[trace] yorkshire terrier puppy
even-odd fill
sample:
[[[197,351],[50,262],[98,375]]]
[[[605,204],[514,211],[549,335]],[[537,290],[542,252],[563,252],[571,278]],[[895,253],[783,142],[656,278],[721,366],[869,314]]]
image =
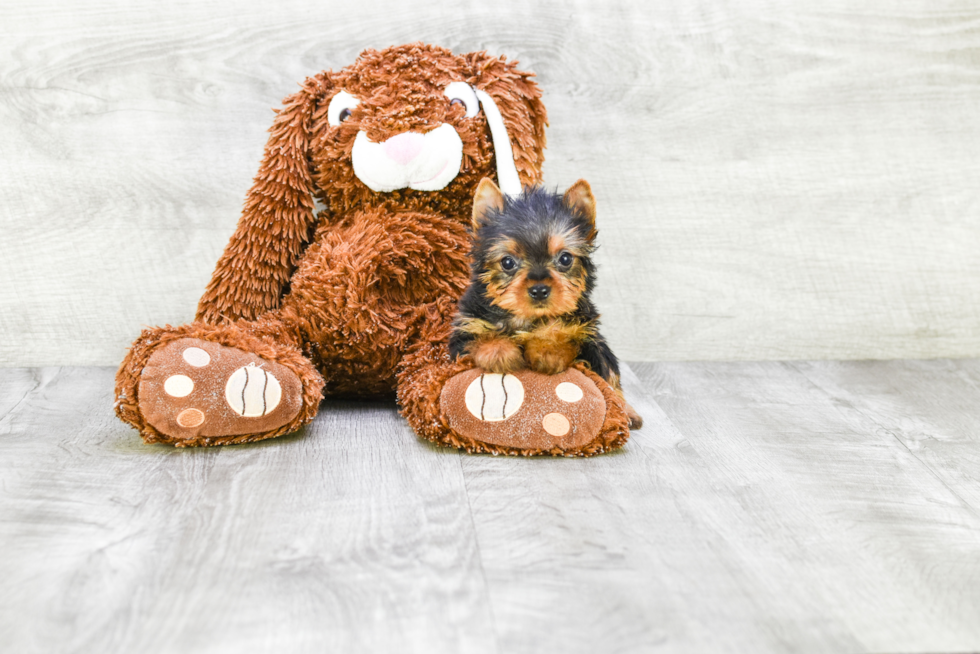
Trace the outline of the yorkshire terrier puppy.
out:
[[[599,331],[599,314],[589,297],[595,285],[596,269],[591,259],[597,234],[595,200],[588,182],[579,179],[563,196],[540,188],[525,189],[520,197],[506,198],[491,180],[484,178],[475,192],[472,219],[474,234],[471,283],[462,296],[449,343],[451,356],[469,356],[478,368],[501,374],[527,368],[545,374],[557,374],[569,368],[575,360],[584,362],[621,394],[618,360]],[[639,415],[627,404],[631,429],[643,425]]]

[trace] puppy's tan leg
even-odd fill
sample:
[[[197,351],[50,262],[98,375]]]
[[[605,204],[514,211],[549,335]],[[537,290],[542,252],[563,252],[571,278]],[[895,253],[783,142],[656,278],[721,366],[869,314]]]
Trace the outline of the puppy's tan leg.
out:
[[[474,362],[479,367],[488,372],[504,374],[516,371],[524,367],[524,359],[520,347],[510,340],[501,337],[476,340],[469,349]]]
[[[560,373],[568,369],[574,361],[578,353],[578,347],[571,342],[544,338],[529,338],[524,344],[524,358],[531,369],[544,374],[552,375]]]

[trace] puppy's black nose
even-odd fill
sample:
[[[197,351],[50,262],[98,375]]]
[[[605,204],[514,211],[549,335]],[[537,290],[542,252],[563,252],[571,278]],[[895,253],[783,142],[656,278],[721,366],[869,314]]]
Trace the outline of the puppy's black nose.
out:
[[[551,289],[550,286],[543,284],[535,284],[529,288],[528,292],[531,298],[536,301],[543,300],[549,297]]]

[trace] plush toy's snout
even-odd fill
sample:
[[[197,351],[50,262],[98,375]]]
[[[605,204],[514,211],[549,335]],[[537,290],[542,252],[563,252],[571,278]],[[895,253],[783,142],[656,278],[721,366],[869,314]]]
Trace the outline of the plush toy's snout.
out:
[[[423,148],[425,141],[425,137],[415,132],[407,132],[391,138],[383,143],[383,148],[386,155],[400,165],[405,165],[414,159]]]
[[[441,123],[437,128],[424,132],[408,131],[392,136],[381,142],[374,142],[363,129],[358,132],[351,154],[355,175],[373,192],[386,192],[407,188],[422,191],[438,191],[444,189],[459,173],[463,157],[463,143],[456,129],[448,123]],[[491,96],[482,91],[477,91],[464,82],[449,83],[444,94],[451,104],[463,105],[465,118],[474,118],[477,114],[482,103],[497,155],[497,173],[505,193],[516,194],[520,192],[520,184],[514,161],[509,135],[495,102]],[[328,114],[332,124],[339,125],[345,112],[348,117],[361,101],[345,91],[340,91],[331,102]]]
[[[372,142],[364,131],[358,133],[351,154],[355,175],[374,192],[388,192],[407,187],[422,191],[436,191],[445,188],[459,173],[462,161],[463,144],[457,132],[451,125],[444,123],[437,128],[424,134],[412,131],[404,132],[379,143]]]

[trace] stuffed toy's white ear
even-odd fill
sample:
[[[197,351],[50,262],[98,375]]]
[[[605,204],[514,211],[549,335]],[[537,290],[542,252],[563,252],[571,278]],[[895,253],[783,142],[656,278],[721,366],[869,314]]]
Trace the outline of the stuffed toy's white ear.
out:
[[[521,193],[522,188],[515,164],[511,142],[502,116],[493,98],[483,90],[475,89],[476,94],[482,105],[487,122],[490,128],[497,164],[497,174],[500,190],[508,196],[515,196]]]

